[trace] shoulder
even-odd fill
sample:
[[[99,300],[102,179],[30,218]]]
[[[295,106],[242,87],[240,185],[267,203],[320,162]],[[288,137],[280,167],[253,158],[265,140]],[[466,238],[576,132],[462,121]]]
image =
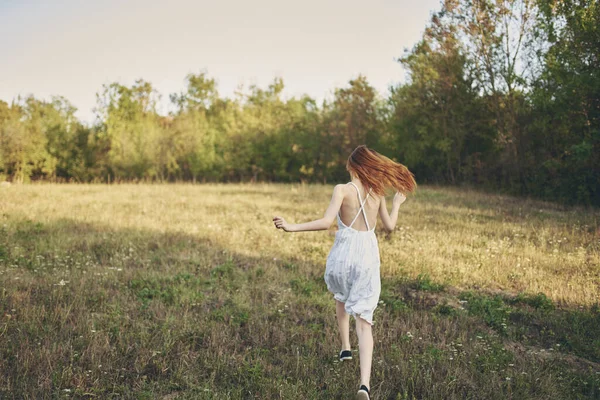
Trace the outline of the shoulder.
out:
[[[347,189],[347,185],[345,184],[337,184],[336,186],[335,184],[333,191],[334,195],[343,195],[345,194]]]
[[[340,198],[344,199],[343,198],[347,195],[348,191],[348,185],[346,184],[338,184],[334,186],[333,193],[333,197]]]

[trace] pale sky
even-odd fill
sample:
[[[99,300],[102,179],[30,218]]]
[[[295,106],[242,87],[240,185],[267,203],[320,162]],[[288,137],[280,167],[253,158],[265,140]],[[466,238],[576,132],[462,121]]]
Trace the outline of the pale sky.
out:
[[[151,82],[163,97],[159,111],[167,113],[169,93],[183,91],[186,74],[204,71],[217,80],[220,95],[231,96],[240,84],[265,86],[276,77],[283,77],[286,97],[307,94],[320,100],[331,95],[335,87],[343,87],[351,79],[362,73],[383,96],[387,93],[389,85],[404,81],[405,73],[395,60],[419,40],[432,12],[439,9],[440,0],[304,0],[300,1],[270,0],[162,0],[0,0],[0,99],[10,102],[17,96],[31,94],[47,100],[52,95],[63,95],[78,108],[77,116],[84,121],[93,123],[96,94],[105,83],[118,82],[129,86],[139,77]]]

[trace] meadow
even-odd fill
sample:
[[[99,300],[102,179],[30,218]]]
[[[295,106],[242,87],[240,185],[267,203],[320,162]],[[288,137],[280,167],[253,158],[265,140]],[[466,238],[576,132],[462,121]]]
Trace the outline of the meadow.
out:
[[[334,303],[323,282],[324,264],[336,227],[328,231],[292,234],[274,229],[271,220],[275,214],[297,223],[320,217],[330,200],[332,186],[267,184],[79,185],[36,184],[0,187],[0,399],[350,399],[358,387],[358,353],[352,362],[337,363],[339,347]],[[373,399],[600,399],[600,211],[455,188],[423,186],[401,206],[398,227],[389,235],[378,228],[383,289],[374,324],[375,349],[372,379]]]

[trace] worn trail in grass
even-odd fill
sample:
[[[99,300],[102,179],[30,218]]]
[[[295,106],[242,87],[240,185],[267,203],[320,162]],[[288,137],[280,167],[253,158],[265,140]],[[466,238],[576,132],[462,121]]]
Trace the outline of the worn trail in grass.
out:
[[[324,260],[333,240],[333,231],[288,235],[273,228],[269,219],[279,213],[296,222],[318,217],[327,205],[332,187],[279,185],[148,185],[99,186],[34,185],[13,187],[0,191],[0,370],[0,398],[172,398],[350,399],[358,382],[358,357],[351,363],[337,364],[335,357],[339,349],[334,304],[323,282]],[[600,358],[599,261],[598,212],[563,208],[549,204],[451,189],[423,188],[402,207],[399,228],[389,237],[378,231],[382,256],[383,292],[375,317],[375,353],[372,384],[375,399],[547,399],[600,398]]]

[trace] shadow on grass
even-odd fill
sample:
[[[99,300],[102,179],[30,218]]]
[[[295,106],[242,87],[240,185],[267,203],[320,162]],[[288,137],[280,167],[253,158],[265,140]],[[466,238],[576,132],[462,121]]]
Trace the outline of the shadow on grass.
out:
[[[435,190],[443,187],[428,186],[417,192],[416,197],[424,203],[435,207],[428,207],[428,216],[434,219],[446,221],[452,220],[456,210],[447,211],[448,206],[454,206],[468,211],[468,217],[483,222],[497,222],[520,223],[524,221],[534,224],[542,223],[562,227],[566,224],[571,224],[582,231],[593,234],[598,231],[600,222],[600,209],[591,207],[571,206],[534,199],[500,195],[489,193],[484,195],[479,191],[472,189],[463,189],[452,187],[444,187],[443,191]],[[495,211],[491,216],[490,211]]]
[[[182,233],[165,233],[135,229],[118,229],[61,219],[47,224],[10,217],[11,228],[0,230],[0,339],[0,398],[49,398],[69,396],[80,398],[178,398],[345,399],[351,397],[358,383],[358,362],[339,364],[335,358],[339,348],[333,301],[325,286],[319,268],[301,259],[276,259],[246,257],[234,249],[222,248],[208,238]],[[600,331],[599,307],[558,309],[544,296],[501,297],[478,292],[458,292],[421,275],[416,280],[398,279],[385,281],[375,319],[375,352],[372,383],[377,398],[396,399],[429,398],[459,399],[468,398],[588,398],[600,395],[599,341],[594,333]]]

